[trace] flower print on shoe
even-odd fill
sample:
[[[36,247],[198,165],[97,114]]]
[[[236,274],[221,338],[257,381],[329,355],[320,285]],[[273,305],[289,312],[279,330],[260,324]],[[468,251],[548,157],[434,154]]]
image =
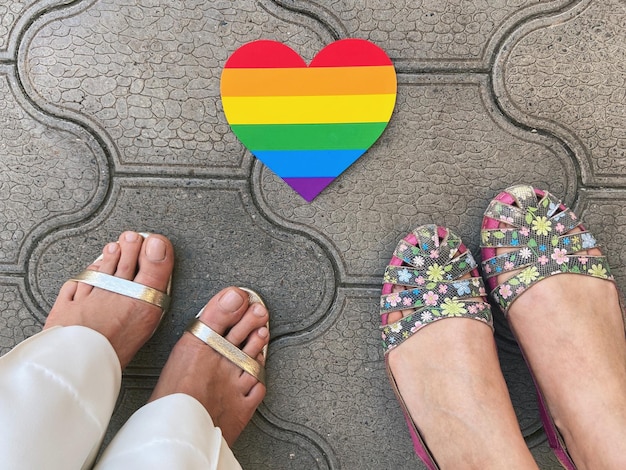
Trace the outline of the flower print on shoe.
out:
[[[561,203],[554,195],[526,185],[518,185],[505,190],[491,202],[485,213],[481,235],[481,247],[483,272],[491,290],[491,296],[506,314],[512,302],[528,288],[545,278],[556,274],[569,273],[588,275],[604,279],[613,279],[605,256],[581,255],[577,252],[597,247],[596,239],[583,227],[575,214]],[[506,273],[516,273],[513,277],[498,285],[497,276]],[[505,248],[504,252],[496,254],[496,249]],[[509,226],[503,227],[503,222]]]

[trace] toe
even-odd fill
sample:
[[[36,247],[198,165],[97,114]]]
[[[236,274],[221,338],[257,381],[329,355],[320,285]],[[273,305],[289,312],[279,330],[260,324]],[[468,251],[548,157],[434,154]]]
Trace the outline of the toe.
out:
[[[174,250],[170,241],[165,236],[154,234],[150,234],[139,246],[140,250],[137,254],[138,271],[133,273],[130,278],[136,282],[163,292],[167,290],[172,272],[174,263]],[[122,251],[122,258],[125,252]]]
[[[223,336],[226,332],[240,321],[248,307],[248,294],[235,287],[229,287],[224,289],[214,296],[203,309],[199,316],[200,320],[212,329],[217,333]]]
[[[238,392],[243,396],[249,399],[251,397],[257,396],[260,398],[252,400],[257,400],[257,403],[260,403],[263,399],[266,391],[266,387],[254,377],[246,373],[242,373],[242,377],[238,380],[237,385]]]
[[[103,249],[102,253],[91,265],[87,267],[87,270],[97,271],[112,275],[116,272],[117,267],[121,254],[120,246],[117,242],[107,243]],[[76,298],[80,298],[89,295],[94,288],[90,285],[85,283],[77,283],[74,294]]]
[[[260,303],[252,303],[248,308],[239,322],[231,328],[226,337],[227,340],[236,346],[241,346],[247,339],[251,337],[256,330],[266,325],[268,321],[268,310]],[[251,354],[247,352],[244,347],[244,351],[248,353],[250,356],[255,357],[258,351]]]
[[[90,266],[86,269],[96,270],[103,273],[112,275],[116,273],[121,254],[120,246],[117,242],[107,243],[103,249],[101,256]]]
[[[138,260],[143,244],[144,240],[142,236],[136,232],[126,231],[121,234],[118,240],[121,252],[114,275],[127,280],[131,280],[136,276]]]
[[[79,287],[83,285],[82,283],[67,281],[62,286],[56,299],[65,302],[71,302],[74,298],[76,294]]]
[[[246,340],[243,351],[251,357],[256,359],[261,365],[265,365],[265,359],[262,353],[264,348],[268,345],[269,339],[269,330],[266,326],[262,326],[251,333]]]
[[[261,403],[265,396],[266,392],[266,387],[260,382],[256,382],[246,394],[246,398],[251,402],[257,404]]]
[[[407,316],[415,310],[408,309],[407,310],[395,311],[388,314],[387,320],[387,324],[395,323],[396,322]],[[398,293],[408,289],[404,286],[395,284],[392,289],[392,293]]]
[[[264,326],[253,331],[246,339],[245,345],[242,349],[243,351],[263,366],[265,366],[265,357],[262,350],[268,345],[269,339],[269,331],[267,327]],[[253,388],[260,383],[257,378],[241,370],[240,371],[240,378],[238,382],[238,388],[243,396],[248,396]]]

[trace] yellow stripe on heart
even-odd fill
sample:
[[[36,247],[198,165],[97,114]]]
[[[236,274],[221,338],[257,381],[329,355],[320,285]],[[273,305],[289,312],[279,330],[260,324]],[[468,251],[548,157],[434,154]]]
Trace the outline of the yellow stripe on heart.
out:
[[[222,97],[223,106],[228,122],[232,125],[249,124],[302,124],[331,123],[388,122],[395,104],[395,94],[375,94],[370,95],[295,96],[247,97]]]

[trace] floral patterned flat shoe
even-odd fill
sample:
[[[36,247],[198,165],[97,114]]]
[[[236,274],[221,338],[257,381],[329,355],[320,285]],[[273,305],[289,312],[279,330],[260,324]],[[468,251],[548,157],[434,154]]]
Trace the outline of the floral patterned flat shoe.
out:
[[[525,185],[517,185],[505,190],[492,200],[484,215],[481,236],[482,271],[491,290],[490,295],[506,315],[511,305],[524,291],[547,277],[560,274],[571,273],[590,276],[613,281],[608,263],[604,256],[581,255],[576,253],[598,247],[595,238],[585,230],[575,214],[550,193]],[[563,466],[569,470],[576,468],[552,419],[549,414],[540,390],[536,385],[542,421],[550,444]],[[498,285],[497,276],[511,271],[517,273]],[[496,249],[507,249],[498,255]],[[579,231],[572,232],[576,227]]]
[[[402,407],[410,432],[416,453],[430,470],[438,469],[434,458],[422,439],[418,428],[411,418],[389,366],[388,353],[408,339],[422,328],[436,321],[453,318],[472,318],[485,323],[493,329],[490,306],[485,299],[485,289],[476,264],[471,254],[462,243],[460,238],[445,228],[434,225],[425,225],[417,228],[399,243],[385,272],[380,306],[383,347],[385,353],[387,373],[396,396]],[[389,324],[389,313],[410,310],[410,314]],[[404,286],[404,290],[393,292],[395,285]],[[468,273],[471,277],[463,278]]]

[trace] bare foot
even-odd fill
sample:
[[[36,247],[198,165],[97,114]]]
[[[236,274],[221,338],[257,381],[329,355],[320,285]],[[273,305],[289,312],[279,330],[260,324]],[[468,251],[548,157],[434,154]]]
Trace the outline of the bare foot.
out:
[[[623,318],[616,287],[613,282],[579,274],[559,274],[545,279],[527,288],[508,308],[508,320],[523,350],[544,397],[551,415],[565,442],[568,452],[579,469],[626,469],[626,343]],[[601,255],[600,249],[595,248],[575,252],[575,258],[589,258],[587,262],[592,265],[593,257]],[[496,277],[498,285],[521,271],[515,270]],[[582,230],[577,227],[568,232],[573,237]],[[495,253],[501,254],[512,250],[500,247]],[[543,228],[554,231],[555,221]],[[562,262],[572,264],[573,260],[567,261],[562,257]],[[511,226],[500,222],[502,228]],[[563,255],[555,251],[555,257]]]
[[[151,397],[150,401],[175,393],[185,393],[197,399],[207,410],[215,425],[221,428],[222,433],[229,446],[233,444],[252,417],[256,409],[265,396],[265,386],[190,333],[185,332],[172,351]],[[262,364],[264,364],[262,350],[269,342],[269,332],[266,326],[269,316],[265,307],[259,303],[249,304],[247,293],[235,287],[231,287],[221,291],[208,302],[199,318],[213,330]]]
[[[500,368],[492,331],[488,324],[469,318],[451,318],[444,321],[436,321],[419,331],[387,354],[388,363],[407,407],[429,449],[442,469],[537,469],[536,465],[523,439]],[[412,309],[390,314],[388,324],[412,313]],[[405,290],[403,286],[394,286],[394,291]],[[477,297],[466,300],[483,300]]]
[[[160,308],[142,301],[73,281],[68,281],[63,285],[43,327],[81,325],[102,333],[111,343],[120,361],[121,367],[125,367],[140,348],[150,337],[158,325],[162,312]],[[140,234],[133,232],[125,232],[120,235],[118,242],[109,243],[104,247],[102,258],[87,268],[139,283],[163,292],[167,289],[174,262],[174,250],[169,240],[161,235],[151,235],[145,240]]]

